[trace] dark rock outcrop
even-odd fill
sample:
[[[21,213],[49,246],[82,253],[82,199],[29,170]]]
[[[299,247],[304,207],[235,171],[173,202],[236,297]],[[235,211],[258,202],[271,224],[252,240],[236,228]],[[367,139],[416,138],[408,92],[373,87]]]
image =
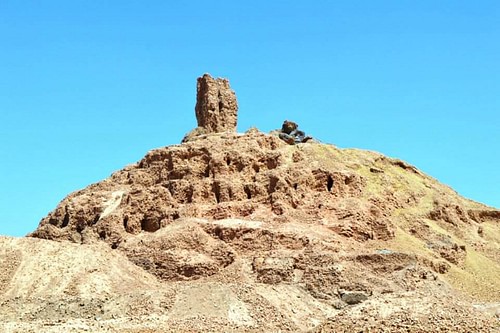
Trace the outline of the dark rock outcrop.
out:
[[[282,126],[281,130],[278,134],[279,138],[291,145],[300,143],[304,143],[312,140],[312,137],[304,135],[306,133],[298,129],[298,124],[291,121],[285,120]]]

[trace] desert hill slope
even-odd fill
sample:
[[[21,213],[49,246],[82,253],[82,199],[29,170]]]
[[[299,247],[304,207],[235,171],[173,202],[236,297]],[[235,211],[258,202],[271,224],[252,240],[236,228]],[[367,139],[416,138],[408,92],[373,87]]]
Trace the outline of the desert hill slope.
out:
[[[150,150],[143,159],[116,172],[107,179],[69,195],[41,221],[39,227],[26,239],[0,238],[0,327],[5,331],[65,332],[70,331],[171,332],[241,331],[246,332],[282,331],[349,332],[356,329],[386,332],[425,332],[432,331],[467,332],[493,332],[499,328],[495,316],[500,300],[500,211],[466,199],[404,161],[388,158],[378,153],[354,149],[345,149],[304,139],[300,132],[283,130],[268,134],[252,129],[242,134],[236,132],[237,100],[227,80],[199,77],[196,113],[199,126],[185,137],[182,144]]]

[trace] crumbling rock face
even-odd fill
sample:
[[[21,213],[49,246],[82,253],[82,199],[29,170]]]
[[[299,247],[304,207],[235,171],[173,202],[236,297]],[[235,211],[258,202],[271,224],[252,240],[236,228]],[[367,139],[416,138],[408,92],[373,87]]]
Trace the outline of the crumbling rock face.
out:
[[[155,234],[146,234],[142,237],[133,238],[122,244],[119,249],[126,253],[131,261],[163,280],[174,281],[194,280],[199,278],[213,275],[234,262],[235,253],[226,243],[209,235],[198,225],[185,220],[180,220],[167,230],[162,230]],[[144,253],[150,253],[146,257]]]
[[[237,118],[238,106],[235,92],[230,88],[229,81],[223,78],[212,78],[209,74],[205,74],[197,79],[197,100],[195,108],[195,112],[198,126],[183,137],[182,143],[194,140],[201,136],[214,133],[231,132],[236,132],[237,124]]]
[[[279,223],[296,219],[311,223],[322,219],[328,221],[331,230],[347,237],[353,237],[360,240],[393,238],[393,227],[387,216],[387,206],[382,209],[362,201],[365,184],[363,177],[347,169],[332,170],[320,165],[315,165],[306,159],[296,159],[300,152],[300,147],[289,147],[277,137],[260,133],[242,135],[227,134],[151,151],[139,162],[113,174],[109,180],[91,186],[88,191],[77,192],[68,197],[42,221],[34,236],[52,239],[66,239],[78,242],[91,242],[95,240],[103,240],[115,246],[123,239],[142,231],[154,232],[180,218],[193,217],[219,219],[244,217],[250,219]]]
[[[466,210],[461,206],[457,204],[441,204],[435,201],[434,205],[434,209],[429,213],[429,218],[437,221],[441,220],[451,224],[452,225],[457,226],[461,224],[461,223],[470,224],[472,220]]]
[[[479,332],[494,332],[497,320],[475,309],[447,288],[436,273],[430,270],[425,258],[412,254],[352,247],[357,243],[348,238],[341,242],[339,237],[322,226],[294,222],[279,224],[233,219],[215,221],[191,218],[178,220],[155,232],[144,232],[128,238],[115,251],[96,243],[87,247],[67,242],[53,242],[30,238],[18,239],[0,238],[0,324],[2,331],[25,332],[63,332],[74,331],[125,332],[262,332],[308,332],[317,327],[319,332],[341,331],[345,328],[375,331],[396,327],[395,332],[407,332],[408,328],[418,324],[418,332],[448,331]],[[403,315],[405,319],[389,317],[388,313]],[[425,318],[438,315],[437,321],[429,321]],[[498,294],[497,289],[490,289],[489,294]],[[441,320],[445,320],[448,326],[441,326]]]
[[[498,210],[486,209],[477,209],[473,210],[469,210],[468,213],[469,217],[476,222],[480,223],[485,221],[490,220],[500,221],[500,211]]]
[[[252,264],[259,281],[268,283],[293,281],[297,272],[295,264],[302,262],[288,257],[262,256],[257,252],[281,248],[286,251],[305,249],[309,244],[309,239],[261,229],[226,229],[209,225],[193,229],[183,229],[185,234],[200,241],[203,247],[190,245],[167,248],[138,237],[152,233],[163,239],[162,230],[188,218],[200,218],[212,220],[241,219],[279,225],[299,220],[302,224],[320,226],[334,237],[361,242],[393,240],[395,235],[395,214],[418,205],[425,196],[418,191],[406,194],[388,190],[373,196],[373,179],[381,179],[388,187],[391,171],[398,172],[395,180],[399,181],[401,173],[426,179],[409,168],[402,168],[389,159],[373,158],[375,165],[368,165],[366,173],[357,172],[357,162],[348,167],[348,154],[340,158],[345,164],[331,163],[338,151],[317,142],[290,146],[277,137],[252,130],[245,134],[219,133],[182,144],[152,150],[139,162],[114,173],[110,178],[68,196],[43,220],[32,236],[49,239],[88,243],[103,241],[126,254],[131,261],[165,280],[191,280],[218,274],[234,261],[236,251],[257,251]],[[429,244],[427,248],[435,253],[435,259],[461,266],[466,256],[465,248],[460,244],[444,242],[441,235],[421,227],[410,233]],[[440,221],[454,229],[467,223],[475,223],[469,210],[459,205],[444,201],[421,215],[419,220],[411,219],[414,226],[423,226],[425,218]],[[384,162],[393,168],[381,173],[372,173],[370,168],[384,168]],[[439,272],[448,271],[437,264],[430,262],[427,266]],[[495,216],[494,213],[477,213],[477,216]]]
[[[208,73],[197,79],[197,100],[195,109],[198,126],[205,129],[207,133],[232,132],[236,132],[238,107],[235,93],[231,88],[227,79],[220,78],[214,79]]]
[[[79,243],[107,242],[111,247],[125,253],[131,261],[165,281],[183,281],[218,275],[232,265],[238,253],[255,253],[255,258],[251,259],[257,281],[268,283],[294,281],[296,274],[304,271],[293,267],[295,260],[288,257],[262,256],[260,252],[281,249],[285,251],[298,251],[309,246],[310,239],[301,235],[288,234],[267,229],[226,228],[212,224],[193,226],[185,222],[188,218],[200,218],[214,221],[235,218],[280,225],[293,221],[319,226],[332,236],[363,242],[393,239],[395,227],[389,218],[394,207],[389,201],[380,206],[364,201],[366,179],[348,168],[333,168],[321,162],[312,162],[301,145],[290,146],[275,136],[253,131],[247,134],[223,133],[178,145],[152,150],[139,162],[115,173],[108,179],[70,195],[42,221],[32,236],[55,240],[68,240]],[[308,149],[322,149],[323,145],[311,142]]]

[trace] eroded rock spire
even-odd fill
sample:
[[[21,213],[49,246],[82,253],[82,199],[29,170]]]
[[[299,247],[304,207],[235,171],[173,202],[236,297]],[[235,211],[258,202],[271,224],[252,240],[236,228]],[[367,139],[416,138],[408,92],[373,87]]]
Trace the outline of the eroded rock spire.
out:
[[[184,137],[183,142],[189,141],[195,137],[204,134],[226,132],[236,132],[237,124],[237,116],[238,106],[235,92],[230,88],[229,81],[224,78],[212,78],[209,74],[205,74],[197,79],[197,100],[195,110],[198,126]]]
[[[207,133],[214,133],[230,131],[235,133],[237,124],[237,115],[238,107],[235,92],[230,88],[229,81],[223,78],[212,78],[209,74],[205,74],[197,80],[197,101],[195,109],[198,125],[206,130]]]

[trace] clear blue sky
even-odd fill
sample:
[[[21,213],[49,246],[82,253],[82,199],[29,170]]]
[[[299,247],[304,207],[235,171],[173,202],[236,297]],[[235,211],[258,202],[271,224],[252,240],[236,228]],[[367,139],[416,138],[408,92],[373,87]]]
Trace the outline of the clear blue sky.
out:
[[[184,134],[197,125],[194,114],[196,78],[205,72],[229,78],[239,100],[239,132],[255,126],[264,131],[279,127],[284,119],[294,120],[308,133],[323,141],[339,146],[375,150],[407,161],[470,198],[500,208],[500,1],[403,1],[125,1],[49,1],[0,0],[0,234],[21,236],[36,228],[38,221],[69,193],[105,178],[115,171],[138,160],[151,148],[179,143]]]

